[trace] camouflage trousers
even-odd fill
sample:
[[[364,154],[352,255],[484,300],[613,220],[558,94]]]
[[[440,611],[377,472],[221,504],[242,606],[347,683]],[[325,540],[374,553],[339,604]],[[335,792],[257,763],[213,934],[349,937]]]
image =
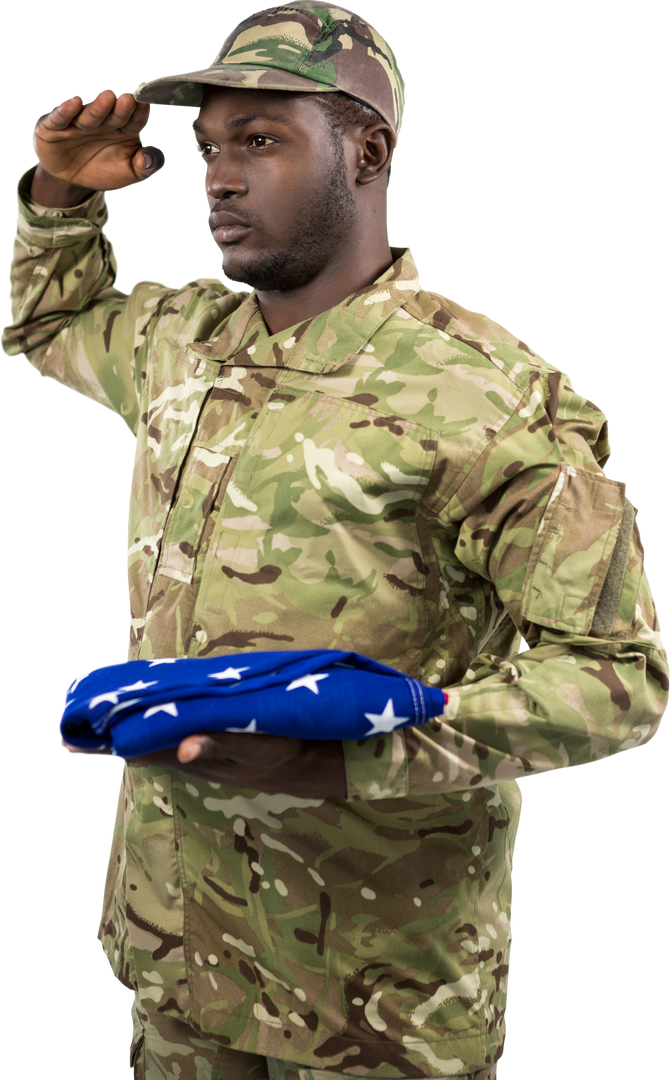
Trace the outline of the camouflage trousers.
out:
[[[314,1069],[277,1059],[225,1048],[219,1043],[202,1038],[188,1025],[180,1021],[146,1009],[136,1002],[133,1006],[133,1039],[130,1064],[134,1069],[134,1080],[356,1080],[350,1076],[328,1070]],[[496,1065],[476,1072],[431,1080],[496,1080]],[[376,1080],[383,1080],[378,1069],[367,1075]]]

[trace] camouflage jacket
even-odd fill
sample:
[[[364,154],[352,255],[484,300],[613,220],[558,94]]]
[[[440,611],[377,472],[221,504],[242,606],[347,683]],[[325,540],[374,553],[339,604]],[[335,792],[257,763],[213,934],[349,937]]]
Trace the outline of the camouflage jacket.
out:
[[[16,323],[4,337],[8,352],[26,351],[36,368],[119,412],[138,439],[128,532],[132,657],[209,656],[257,648],[351,648],[450,691],[445,715],[431,724],[345,745],[349,798],[334,802],[226,788],[175,773],[126,768],[100,934],[114,970],[149,1006],[183,1019],[229,1046],[341,1072],[408,1076],[447,1075],[485,1066],[501,1053],[509,939],[511,852],[520,803],[516,779],[532,772],[588,762],[649,739],[663,709],[667,675],[634,519],[622,485],[603,476],[607,445],[604,416],[566,378],[499,325],[422,289],[407,251],[378,281],[313,319],[269,337],[255,298],[203,279],[176,290],[143,282],[127,297],[116,290],[101,194],[81,207],[57,212],[23,204],[13,278]]]

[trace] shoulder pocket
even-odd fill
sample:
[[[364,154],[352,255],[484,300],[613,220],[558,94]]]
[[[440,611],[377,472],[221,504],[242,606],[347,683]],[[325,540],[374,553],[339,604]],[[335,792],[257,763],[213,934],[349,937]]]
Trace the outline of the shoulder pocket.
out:
[[[635,512],[625,497],[625,485],[608,479],[604,476],[563,464],[533,546],[524,592],[522,614],[530,622],[552,629],[580,634],[611,632],[623,585]]]

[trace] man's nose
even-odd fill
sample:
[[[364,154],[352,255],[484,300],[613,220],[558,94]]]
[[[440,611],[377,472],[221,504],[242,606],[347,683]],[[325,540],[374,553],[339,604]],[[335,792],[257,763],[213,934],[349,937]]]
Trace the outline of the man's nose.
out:
[[[206,178],[206,191],[209,198],[218,201],[235,196],[241,196],[247,194],[248,186],[235,155],[219,152],[214,159],[208,162]]]

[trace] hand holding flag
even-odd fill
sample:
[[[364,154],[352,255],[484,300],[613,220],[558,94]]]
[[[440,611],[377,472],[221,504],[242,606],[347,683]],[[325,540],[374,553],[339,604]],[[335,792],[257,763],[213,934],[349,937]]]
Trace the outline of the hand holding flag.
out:
[[[100,669],[74,682],[70,688],[60,729],[68,749],[121,755],[137,764],[157,765],[189,771],[208,779],[270,791],[315,790],[321,798],[347,795],[341,740],[366,738],[412,724],[421,724],[444,712],[444,691],[420,683],[394,670],[358,654],[329,650],[247,653],[211,659],[137,661]],[[255,739],[243,738],[253,732]]]

